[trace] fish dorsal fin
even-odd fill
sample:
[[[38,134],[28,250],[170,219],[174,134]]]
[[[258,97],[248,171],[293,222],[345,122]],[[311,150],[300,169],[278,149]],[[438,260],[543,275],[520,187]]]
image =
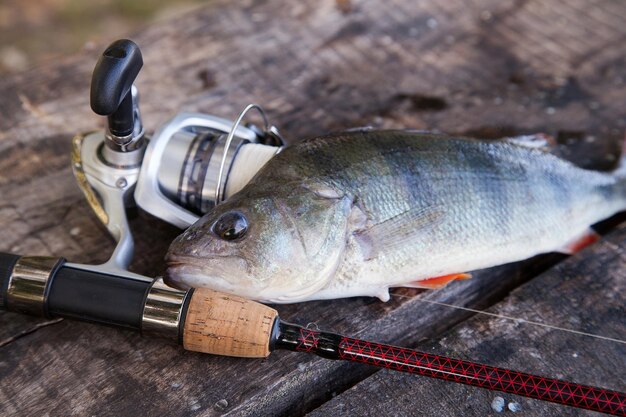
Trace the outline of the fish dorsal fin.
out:
[[[515,136],[516,137],[509,137],[502,139],[505,141],[516,145],[535,149],[539,149],[549,153],[551,153],[555,150],[557,143],[555,139],[551,136],[546,134],[540,133],[535,134]]]
[[[423,235],[440,224],[445,216],[445,212],[442,206],[430,206],[410,209],[386,220],[379,223],[356,230],[353,235],[361,250],[366,261],[377,257],[382,250],[390,251],[396,248],[404,246],[410,241],[420,235]]]
[[[354,132],[358,133],[359,132],[368,132],[374,130],[374,126],[370,125],[365,125],[367,126],[363,126],[353,127],[345,130],[345,132]]]

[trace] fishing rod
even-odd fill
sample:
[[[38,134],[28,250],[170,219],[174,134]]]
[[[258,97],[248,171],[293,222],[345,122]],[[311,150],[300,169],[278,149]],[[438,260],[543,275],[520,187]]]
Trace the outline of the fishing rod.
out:
[[[569,406],[626,417],[626,393],[521,372],[335,334],[307,328],[281,320],[273,308],[247,299],[202,288],[183,291],[169,287],[160,279],[153,280],[136,274],[113,274],[94,266],[67,263],[63,258],[22,256],[0,253],[0,308],[50,318],[66,318],[116,326],[139,331],[145,336],[161,337],[182,345],[187,350],[218,355],[252,358],[264,358],[277,349],[311,353],[329,359],[350,361],[523,396]]]
[[[140,50],[131,40],[120,40],[111,44],[100,57],[92,76],[91,107],[98,114],[107,116],[107,129],[76,136],[72,142],[72,166],[75,177],[91,208],[116,241],[116,246],[109,260],[100,266],[71,263],[62,258],[28,256],[0,253],[0,309],[50,318],[74,319],[140,331],[145,337],[157,337],[182,345],[185,350],[236,357],[264,358],[277,349],[312,353],[328,359],[351,361],[510,393],[571,406],[618,415],[626,416],[626,393],[543,377],[310,329],[281,320],[273,308],[247,299],[202,288],[184,291],[167,286],[161,278],[154,279],[127,271],[133,256],[133,238],[127,221],[126,208],[133,202],[156,217],[182,228],[194,223],[200,216],[243,187],[265,163],[281,150],[285,142],[275,127],[270,125],[261,109],[255,105],[248,106],[234,122],[210,115],[182,112],[163,124],[150,138],[144,131],[138,106],[138,93],[133,83],[143,63]],[[246,111],[257,109],[263,118],[263,127],[241,124]]]

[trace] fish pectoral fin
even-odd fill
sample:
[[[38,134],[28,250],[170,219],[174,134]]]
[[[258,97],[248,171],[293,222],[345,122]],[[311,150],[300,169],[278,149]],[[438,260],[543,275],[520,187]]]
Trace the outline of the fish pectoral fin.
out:
[[[452,281],[457,280],[463,280],[471,278],[471,274],[465,273],[457,273],[455,274],[451,274],[412,282],[402,285],[402,286],[410,288],[438,289],[443,287]]]
[[[571,241],[563,247],[557,250],[558,252],[570,255],[574,254],[580,251],[586,247],[596,242],[601,238],[599,234],[590,228],[584,232],[580,235],[576,237]]]
[[[381,251],[385,250],[390,251],[405,246],[412,240],[424,236],[443,221],[445,214],[443,207],[439,206],[413,208],[379,223],[367,226],[360,229],[356,229],[353,235],[361,250],[365,261],[370,260],[377,257]]]
[[[516,136],[517,137],[508,137],[503,140],[513,144],[530,148],[540,149],[546,152],[551,153],[556,148],[557,142],[552,136],[542,133],[537,134]]]

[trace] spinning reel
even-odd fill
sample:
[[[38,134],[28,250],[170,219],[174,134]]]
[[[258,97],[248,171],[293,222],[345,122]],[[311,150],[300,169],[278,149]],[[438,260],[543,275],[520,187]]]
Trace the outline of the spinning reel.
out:
[[[125,272],[132,259],[134,246],[126,215],[126,208],[134,202],[145,211],[180,228],[186,228],[216,205],[245,186],[264,164],[282,149],[284,142],[274,125],[270,126],[262,109],[254,104],[248,105],[235,121],[201,113],[179,113],[157,129],[152,136],[146,134],[140,116],[138,91],[133,84],[143,64],[142,55],[136,44],[129,40],[119,40],[112,43],[99,58],[92,76],[90,102],[93,112],[108,118],[106,130],[76,136],[73,141],[72,161],[74,174],[93,211],[115,239],[117,245],[109,261],[99,267],[116,273]],[[250,124],[242,125],[242,121],[247,112],[254,109],[261,113],[264,123],[262,128]]]

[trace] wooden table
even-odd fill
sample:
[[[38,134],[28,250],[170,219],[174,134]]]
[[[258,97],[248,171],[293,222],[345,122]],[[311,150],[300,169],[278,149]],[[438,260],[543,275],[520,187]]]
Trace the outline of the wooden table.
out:
[[[421,128],[473,136],[492,137],[542,131],[558,137],[561,154],[585,166],[607,169],[615,165],[626,122],[626,2],[574,0],[563,2],[483,0],[361,2],[330,0],[316,2],[212,2],[184,16],[155,24],[131,36],[142,48],[145,64],[138,81],[145,127],[151,130],[178,110],[199,111],[232,118],[250,101],[262,104],[286,137],[292,140],[356,126]],[[580,415],[580,411],[478,389],[293,353],[278,352],[265,361],[204,356],[140,337],[130,332],[63,320],[46,321],[10,313],[0,313],[0,415],[304,415],[496,415],[490,404],[497,395],[520,405],[524,416]],[[303,324],[312,322],[337,332],[621,390],[626,389],[626,345],[429,303],[424,300],[448,303],[623,340],[625,336],[626,229],[618,218],[602,226],[607,235],[601,242],[571,257],[552,255],[474,273],[474,278],[438,291],[397,290],[389,303],[363,298],[277,306],[282,318]],[[101,126],[103,121],[91,113],[88,103],[90,75],[102,46],[0,81],[0,250],[17,253],[62,256],[80,263],[104,262],[114,245],[88,207],[74,181],[69,164],[70,138],[77,132]],[[148,276],[163,272],[163,253],[179,231],[141,212],[131,221],[138,245],[133,270]]]

